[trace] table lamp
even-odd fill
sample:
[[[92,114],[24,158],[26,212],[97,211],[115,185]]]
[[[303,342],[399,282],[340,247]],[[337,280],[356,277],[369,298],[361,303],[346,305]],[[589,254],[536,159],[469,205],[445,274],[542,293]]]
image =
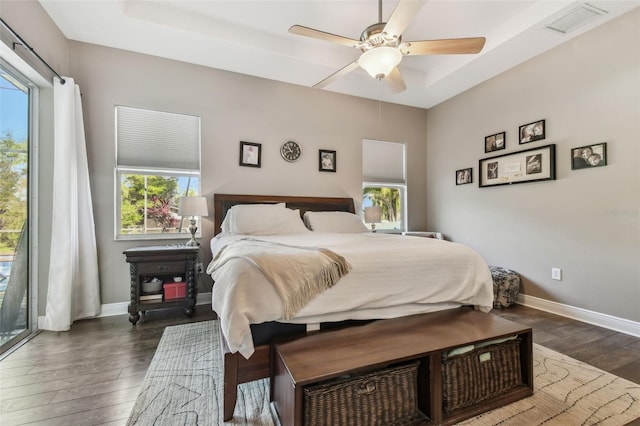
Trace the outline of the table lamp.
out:
[[[184,244],[187,246],[198,246],[199,244],[194,237],[197,230],[196,221],[195,216],[208,216],[208,210],[206,197],[192,196],[190,197],[181,197],[179,200],[179,215],[183,217],[187,216],[191,216],[189,230],[191,234],[191,240]]]
[[[365,223],[370,223],[372,232],[376,232],[375,224],[381,222],[381,208],[378,206],[371,206],[369,207],[365,207],[364,209]]]

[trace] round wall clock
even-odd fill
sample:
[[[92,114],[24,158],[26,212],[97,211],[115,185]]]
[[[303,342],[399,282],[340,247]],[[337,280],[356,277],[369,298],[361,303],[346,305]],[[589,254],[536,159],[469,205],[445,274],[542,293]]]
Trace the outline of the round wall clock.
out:
[[[301,149],[298,143],[291,141],[286,141],[281,147],[280,151],[282,156],[285,161],[292,162],[297,161],[300,157],[301,153]]]

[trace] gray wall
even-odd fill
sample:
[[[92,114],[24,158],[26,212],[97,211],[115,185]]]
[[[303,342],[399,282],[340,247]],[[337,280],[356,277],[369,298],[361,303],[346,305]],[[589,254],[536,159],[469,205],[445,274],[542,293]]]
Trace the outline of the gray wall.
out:
[[[389,104],[382,104],[382,122],[378,121],[378,102],[242,75],[85,43],[70,42],[70,72],[81,87],[96,221],[103,303],[129,301],[128,269],[121,251],[131,246],[158,243],[114,241],[114,167],[115,163],[114,106],[119,104],[201,116],[202,154],[202,193],[210,197],[215,193],[247,193],[273,195],[344,196],[360,201],[362,177],[362,139],[367,138],[406,143],[410,172],[408,177],[410,226],[422,229],[426,224],[426,170],[426,110]],[[239,167],[239,141],[263,143],[262,168]],[[279,155],[279,146],[290,138],[302,144],[302,159],[292,164],[285,162]],[[337,150],[337,173],[318,172],[318,149]],[[209,259],[208,241],[214,233],[211,217],[204,220],[203,237],[205,264]],[[199,291],[209,291],[211,282],[208,276],[202,276]]]
[[[5,22],[29,44],[46,62],[60,74],[66,74],[68,70],[68,41],[39,3],[34,0],[2,0],[0,7],[0,15]],[[23,48],[17,46],[16,51],[32,66],[48,78],[52,75],[46,67]]]
[[[635,321],[640,321],[640,154],[640,9],[631,12],[492,79],[428,111],[427,211],[429,229],[443,232],[456,241],[465,243],[479,250],[489,263],[515,269],[523,275],[525,294]],[[507,148],[496,155],[553,143],[557,150],[557,180],[486,188],[478,188],[478,159],[493,156],[484,152],[484,137],[501,131],[507,131]],[[570,149],[607,141],[608,166],[571,171]],[[546,118],[546,140],[519,146],[517,137],[518,125]],[[455,186],[454,171],[473,166],[473,185]],[[551,267],[563,268],[563,281],[551,281]]]

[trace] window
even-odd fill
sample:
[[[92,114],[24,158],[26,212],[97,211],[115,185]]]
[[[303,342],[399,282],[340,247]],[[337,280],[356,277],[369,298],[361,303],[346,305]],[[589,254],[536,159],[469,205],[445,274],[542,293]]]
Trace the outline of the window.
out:
[[[0,60],[0,262],[0,306],[2,307],[0,319],[0,354],[5,354],[37,330],[37,289],[35,264],[32,260],[37,253],[35,249],[37,242],[37,205],[36,201],[37,189],[37,143],[38,101],[39,89],[35,82],[41,83],[27,74],[35,74],[20,63],[12,53],[4,50],[4,44],[0,42],[2,53]]]
[[[405,152],[405,144],[370,140],[363,140],[363,193],[362,208],[373,205],[381,207],[382,215],[382,222],[376,225],[376,230],[383,232],[401,232],[406,230],[406,220],[405,216],[406,208]],[[366,224],[370,229],[372,224]]]
[[[115,172],[116,202],[115,239],[150,239],[181,238],[190,235],[187,229],[190,223],[178,215],[178,201],[180,196],[198,196],[200,191],[200,117],[120,106],[116,106],[116,168]]]

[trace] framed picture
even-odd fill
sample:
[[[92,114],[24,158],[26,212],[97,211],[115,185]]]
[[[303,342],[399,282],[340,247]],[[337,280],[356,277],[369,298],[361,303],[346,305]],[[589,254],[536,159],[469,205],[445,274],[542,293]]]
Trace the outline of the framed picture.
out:
[[[479,186],[484,187],[547,180],[555,180],[555,144],[551,144],[545,146],[502,155],[479,160]]]
[[[320,149],[319,152],[319,171],[324,172],[336,172],[336,162],[337,160],[336,155],[336,151],[332,150],[324,150]]]
[[[606,165],[607,156],[606,155],[606,143],[600,143],[598,144],[590,145],[571,149],[572,169],[579,169],[597,167]]]
[[[519,127],[519,143],[523,144],[536,141],[545,139],[545,120],[541,120],[523,125]]]
[[[261,144],[241,141],[240,144],[240,151],[239,164],[240,166],[255,167],[261,168]]]
[[[506,132],[503,132],[485,137],[485,153],[487,153],[499,150],[505,149],[506,143],[505,145],[506,137]]]
[[[468,168],[464,169],[458,170],[456,172],[456,185],[460,185],[473,183],[472,182],[472,168]]]

